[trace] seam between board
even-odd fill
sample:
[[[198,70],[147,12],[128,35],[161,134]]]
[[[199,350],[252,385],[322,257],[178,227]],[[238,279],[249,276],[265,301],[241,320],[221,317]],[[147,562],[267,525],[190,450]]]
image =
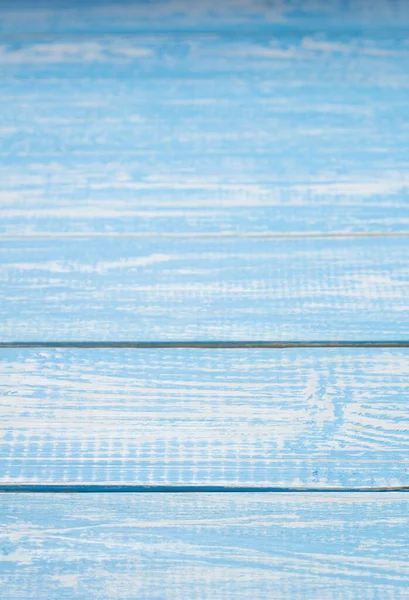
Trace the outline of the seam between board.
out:
[[[304,487],[252,486],[192,485],[133,485],[129,484],[119,485],[89,484],[0,484],[0,493],[120,493],[295,493],[362,493],[409,492],[409,486],[359,487]]]
[[[333,23],[324,25],[323,20],[319,20],[315,28],[302,23],[293,25],[281,22],[276,25],[251,27],[240,25],[216,27],[210,27],[206,29],[184,28],[163,28],[129,29],[82,31],[69,30],[61,31],[0,31],[0,39],[33,37],[37,38],[94,37],[116,36],[121,37],[161,37],[172,36],[195,37],[248,38],[258,37],[263,38],[273,35],[281,37],[310,35],[319,32],[339,34],[375,36],[382,39],[392,37],[407,37],[409,25],[393,24],[394,23],[372,24],[343,23],[341,18],[341,24]]]
[[[275,349],[300,348],[409,348],[409,340],[351,341],[340,340],[334,341],[275,341],[241,340],[239,341],[105,341],[0,341],[0,349],[47,348],[66,348],[89,349],[105,348],[154,349],[190,348],[195,349]]]
[[[341,239],[382,238],[390,238],[409,237],[409,231],[404,231],[400,232],[333,232],[329,233],[313,232],[256,232],[242,233],[226,232],[192,233],[141,233],[133,232],[125,233],[113,232],[109,233],[101,232],[76,232],[17,234],[0,234],[0,238],[5,241],[20,240],[24,240],[71,239],[103,238],[158,239],[212,239],[216,238],[225,239]]]

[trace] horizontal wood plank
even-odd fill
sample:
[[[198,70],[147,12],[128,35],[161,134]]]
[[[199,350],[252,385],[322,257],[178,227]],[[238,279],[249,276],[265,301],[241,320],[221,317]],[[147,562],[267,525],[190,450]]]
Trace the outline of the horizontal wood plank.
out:
[[[370,32],[359,38],[349,32],[311,35],[304,32],[284,36],[173,35],[45,37],[5,38],[0,48],[0,178],[0,232],[12,235],[147,233],[151,235],[213,233],[264,233],[409,232],[407,134],[408,49],[405,37],[380,37]]]
[[[406,0],[360,0],[351,4],[332,0],[263,1],[251,0],[225,0],[218,4],[211,0],[203,0],[193,3],[182,2],[178,0],[144,1],[87,0],[86,4],[78,0],[63,1],[41,0],[30,2],[23,0],[2,0],[0,11],[0,33],[38,32],[62,32],[92,33],[102,31],[127,32],[179,30],[190,31],[229,29],[234,32],[246,31],[250,28],[260,31],[275,29],[286,30],[294,28],[319,27],[343,28],[351,25],[359,31],[364,27],[391,28],[403,27],[409,23]]]
[[[409,246],[398,238],[332,239],[316,240],[186,239],[120,239],[11,240],[0,250],[0,287],[3,293],[0,308],[0,341],[74,341],[251,340],[408,340],[409,336]]]
[[[161,350],[68,350],[2,349],[0,368],[0,483],[79,484],[177,485],[309,487],[381,487],[409,485],[409,417],[407,406],[409,387],[409,349],[202,350],[183,349]]]
[[[282,599],[362,600],[362,598],[400,600],[409,597],[409,500],[406,494],[331,494],[144,494],[48,495],[2,494],[0,507],[2,524],[0,539],[2,554],[0,573],[3,597],[8,600],[48,598],[81,599],[86,597],[110,599],[127,598],[198,598],[219,599],[233,598]]]

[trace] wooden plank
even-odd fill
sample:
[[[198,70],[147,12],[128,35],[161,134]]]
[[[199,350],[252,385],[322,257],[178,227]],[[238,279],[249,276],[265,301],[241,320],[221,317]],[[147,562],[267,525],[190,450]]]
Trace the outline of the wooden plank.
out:
[[[151,235],[213,233],[292,233],[409,232],[409,222],[406,135],[408,107],[408,51],[405,37],[383,37],[369,33],[359,38],[349,33],[321,35],[302,32],[279,36],[180,35],[110,36],[60,36],[5,38],[0,49],[1,178],[0,207],[0,232],[11,235],[140,233]]]
[[[359,31],[364,27],[403,27],[408,24],[408,13],[405,0],[363,0],[352,3],[340,2],[336,0],[309,0],[261,2],[254,0],[225,0],[217,5],[211,0],[189,3],[176,0],[154,1],[123,1],[119,3],[113,0],[87,0],[86,4],[78,0],[61,1],[41,0],[34,2],[22,0],[2,0],[0,8],[0,30],[3,34],[11,32],[69,32],[88,33],[102,31],[123,32],[153,30],[217,30],[228,28],[235,32],[247,31],[249,27],[262,31],[277,28],[284,30],[312,26],[319,27],[344,28],[351,25]]]
[[[210,340],[409,340],[408,279],[409,246],[397,238],[265,240],[238,239],[125,239],[9,240],[0,252],[0,287],[2,291],[0,310],[0,340],[5,341],[29,341]]]
[[[329,494],[143,494],[49,495],[2,494],[0,508],[3,525],[0,534],[2,557],[0,572],[3,596],[6,600],[49,598],[77,599],[86,597],[110,599],[125,598],[246,598],[289,600],[295,598],[333,600],[360,600],[367,597],[376,600],[399,600],[409,598],[409,500],[407,494]]]
[[[78,484],[183,485],[303,487],[381,487],[409,485],[409,417],[407,409],[409,386],[409,349],[197,350],[188,349],[156,350],[81,349],[69,350],[2,349],[0,368],[0,483]]]

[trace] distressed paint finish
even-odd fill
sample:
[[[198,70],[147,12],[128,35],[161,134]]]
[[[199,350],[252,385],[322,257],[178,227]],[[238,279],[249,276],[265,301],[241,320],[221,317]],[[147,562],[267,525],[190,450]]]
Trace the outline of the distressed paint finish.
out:
[[[9,235],[145,233],[155,235],[287,233],[377,233],[409,231],[407,134],[408,125],[409,49],[406,35],[382,35],[373,29],[360,36],[348,29],[342,32],[276,32],[261,35],[195,34],[178,35],[4,36],[0,41],[0,179],[0,231]]]
[[[399,238],[260,240],[242,238],[224,239],[90,239],[35,240],[9,240],[0,253],[0,286],[2,297],[0,308],[0,340],[53,341],[76,340],[85,341],[151,340],[289,340],[409,340],[409,245]]]
[[[1,498],[2,528],[0,532],[2,597],[7,600],[48,598],[108,600],[146,598],[266,599],[349,600],[400,600],[409,598],[409,498],[403,494],[330,494],[147,494],[49,495],[3,494]]]
[[[43,350],[3,350],[0,366],[0,483],[66,484],[71,483],[113,483],[151,485],[212,485],[302,487],[379,487],[409,485],[409,417],[407,409],[409,390],[409,349],[377,350],[354,349],[250,350],[176,350],[115,350],[111,349]]]
[[[407,1],[257,0],[126,2],[98,1],[2,0],[0,8],[0,341],[137,341],[298,340],[409,341],[408,72]],[[18,484],[68,486],[83,484],[88,491],[118,484],[111,494],[0,494],[0,594],[2,599],[249,598],[348,600],[409,600],[408,492],[352,494],[348,488],[393,488],[409,485],[408,349],[323,349],[263,350],[177,349],[14,349],[0,348],[0,488]],[[123,494],[121,485],[175,486],[236,487],[227,494]],[[239,487],[309,488],[309,492],[240,494]],[[316,489],[340,488],[344,493],[312,493]]]

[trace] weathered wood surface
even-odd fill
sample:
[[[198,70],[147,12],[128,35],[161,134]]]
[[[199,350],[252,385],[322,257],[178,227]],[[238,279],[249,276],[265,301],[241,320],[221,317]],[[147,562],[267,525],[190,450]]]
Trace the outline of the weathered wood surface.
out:
[[[0,8],[0,341],[241,340],[409,341],[408,148],[408,82],[407,1],[334,0],[151,2],[2,0]],[[247,350],[13,349],[0,349],[0,485],[113,486],[201,486],[305,488],[310,493],[142,494],[0,494],[0,594],[2,599],[249,598],[348,600],[409,600],[409,493],[348,493],[345,489],[397,487],[409,485],[408,349]],[[316,489],[341,488],[342,494],[310,492]]]
[[[407,407],[409,392],[409,349],[377,350],[354,349],[296,350],[117,350],[109,349],[47,350],[1,350],[0,377],[0,483],[41,483],[45,484],[104,483],[167,485],[200,485],[304,487],[380,487],[409,485],[409,418]]]
[[[409,336],[409,245],[398,238],[332,239],[319,240],[183,239],[92,239],[10,240],[2,247],[0,255],[0,287],[3,293],[0,308],[0,339],[53,341],[76,340],[90,341],[141,340],[221,340],[226,339],[297,340],[407,340]]]
[[[409,598],[409,500],[405,494],[381,494],[148,494],[50,495],[2,494],[0,507],[2,523],[0,532],[2,597],[7,600],[48,598],[110,600],[144,598],[266,599],[341,600],[399,600]]]
[[[304,234],[409,232],[407,130],[408,123],[409,51],[405,35],[384,37],[372,30],[359,37],[347,30],[341,33],[298,33],[262,35],[122,35],[4,37],[0,46],[0,179],[0,232],[13,235],[145,233],[152,234],[300,233]]]

